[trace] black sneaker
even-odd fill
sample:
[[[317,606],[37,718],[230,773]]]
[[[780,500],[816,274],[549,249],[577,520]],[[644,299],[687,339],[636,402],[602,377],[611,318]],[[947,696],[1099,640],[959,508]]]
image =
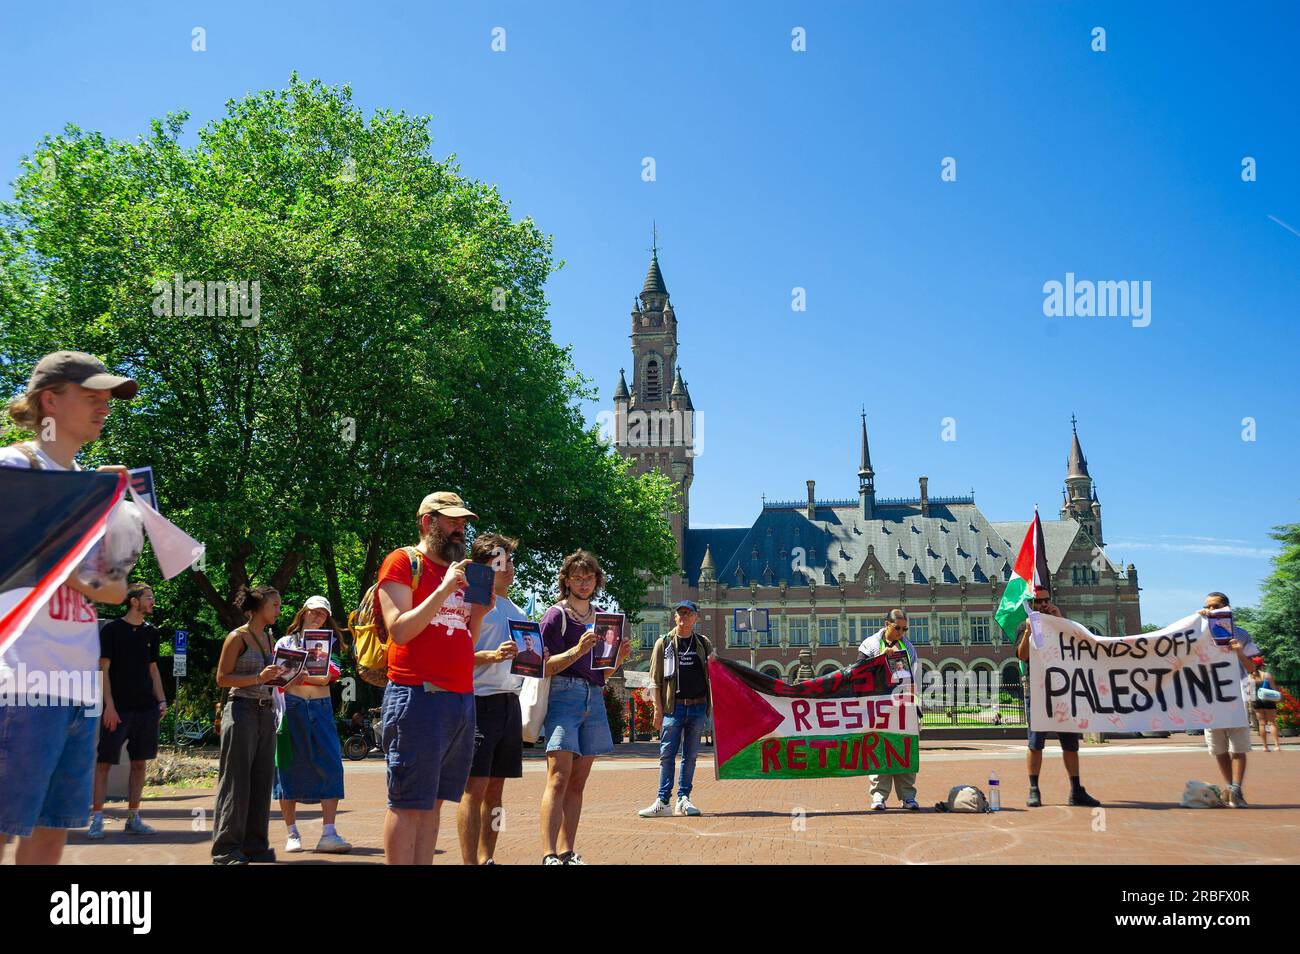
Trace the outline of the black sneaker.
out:
[[[228,854],[212,857],[212,864],[225,866],[228,865],[244,865],[249,864],[249,860],[241,851],[235,851]]]
[[[1069,796],[1068,804],[1071,806],[1086,807],[1100,807],[1101,803],[1097,800],[1088,794],[1084,788],[1080,787]]]
[[[1037,787],[1031,787],[1026,802],[1027,807],[1034,808],[1041,807],[1042,803],[1040,791]]]
[[[252,863],[276,863],[276,855],[274,849],[269,848],[264,850],[247,854],[247,860]]]

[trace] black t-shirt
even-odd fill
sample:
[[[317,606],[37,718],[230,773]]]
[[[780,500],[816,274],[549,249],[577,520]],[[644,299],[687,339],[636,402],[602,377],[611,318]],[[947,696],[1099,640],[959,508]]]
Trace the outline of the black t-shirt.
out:
[[[101,657],[110,660],[109,682],[115,707],[118,712],[143,712],[157,707],[149,665],[159,661],[160,632],[147,621],[135,627],[120,617],[105,624],[100,633]]]
[[[678,638],[676,642],[678,673],[677,699],[689,698],[694,699],[701,698],[707,695],[707,684],[704,668],[705,662],[701,654],[702,647],[698,639],[693,635],[684,642]]]

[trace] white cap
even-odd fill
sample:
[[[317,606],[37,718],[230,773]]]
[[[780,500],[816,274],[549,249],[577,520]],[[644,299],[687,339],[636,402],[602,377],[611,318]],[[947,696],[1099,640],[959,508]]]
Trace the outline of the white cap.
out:
[[[304,605],[304,609],[312,610],[315,609],[320,609],[325,611],[332,616],[332,610],[329,602],[324,596],[314,595],[307,599]]]

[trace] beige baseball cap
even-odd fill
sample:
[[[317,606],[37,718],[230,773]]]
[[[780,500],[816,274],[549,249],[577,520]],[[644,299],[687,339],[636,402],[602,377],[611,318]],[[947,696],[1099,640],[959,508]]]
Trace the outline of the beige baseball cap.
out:
[[[417,516],[434,513],[449,517],[465,517],[477,519],[477,515],[465,507],[464,502],[460,496],[453,492],[434,492],[424,498],[417,512]]]
[[[138,391],[138,383],[130,378],[111,374],[99,359],[90,354],[72,351],[59,351],[43,357],[37,364],[28,383],[27,391],[28,395],[67,381],[94,390],[109,390],[115,398],[130,400]]]

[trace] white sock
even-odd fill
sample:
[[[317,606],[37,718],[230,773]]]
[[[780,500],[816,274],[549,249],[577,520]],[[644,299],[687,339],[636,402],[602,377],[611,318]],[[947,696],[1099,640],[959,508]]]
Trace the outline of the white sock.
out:
[[[337,835],[336,829],[334,824],[325,824],[323,827],[323,836]]]

